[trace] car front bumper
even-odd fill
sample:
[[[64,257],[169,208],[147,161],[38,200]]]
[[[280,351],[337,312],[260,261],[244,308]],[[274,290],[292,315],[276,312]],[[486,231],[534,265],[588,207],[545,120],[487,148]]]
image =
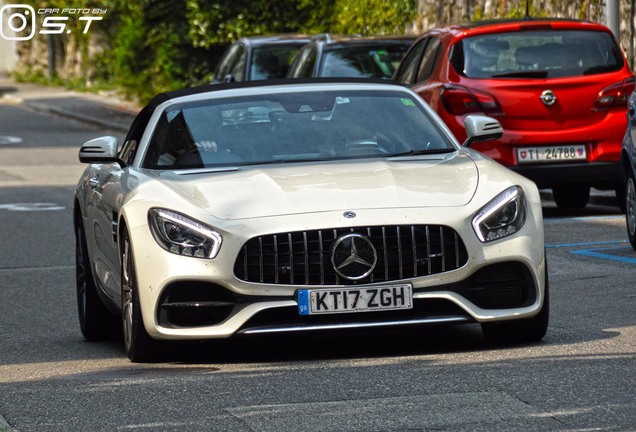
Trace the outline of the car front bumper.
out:
[[[303,317],[298,313],[297,290],[339,287],[332,285],[316,286],[246,282],[237,278],[234,271],[235,261],[246,241],[254,237],[271,233],[273,226],[304,230],[310,221],[298,215],[231,225],[223,233],[223,246],[218,258],[211,260],[178,256],[161,249],[155,242],[146,224],[131,229],[142,314],[147,333],[157,339],[203,339],[226,338],[234,335],[402,326],[497,321],[532,317],[540,311],[543,303],[546,275],[541,207],[539,202],[528,202],[526,223],[518,233],[484,245],[478,240],[471,225],[472,215],[456,208],[406,209],[359,213],[358,225],[381,225],[398,219],[405,223],[432,224],[442,221],[458,233],[465,245],[468,256],[466,264],[456,269],[426,276],[406,278],[389,282],[410,284],[413,289],[413,309],[376,312],[362,312]],[[320,215],[320,221],[330,227],[346,227],[350,222],[342,219],[340,212]],[[379,286],[383,283],[369,283],[351,287]],[[315,215],[308,218],[315,224]]]

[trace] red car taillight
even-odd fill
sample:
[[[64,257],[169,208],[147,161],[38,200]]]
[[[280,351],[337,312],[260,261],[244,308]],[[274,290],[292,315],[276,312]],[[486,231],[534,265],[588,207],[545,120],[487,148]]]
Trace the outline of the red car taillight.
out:
[[[441,101],[448,112],[453,115],[461,115],[476,112],[493,113],[502,111],[495,98],[487,93],[470,90],[464,87],[458,86],[445,86],[441,93]]]
[[[600,91],[595,102],[597,109],[607,109],[618,106],[626,106],[628,97],[635,90],[635,81],[634,77],[631,77],[607,87]]]

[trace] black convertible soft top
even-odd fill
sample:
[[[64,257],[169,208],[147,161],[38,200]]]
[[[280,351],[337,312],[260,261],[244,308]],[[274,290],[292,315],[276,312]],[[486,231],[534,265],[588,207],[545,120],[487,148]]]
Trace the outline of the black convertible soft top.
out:
[[[126,142],[132,140],[139,142],[155,109],[163,103],[169,100],[181,97],[210,92],[232,89],[287,85],[293,85],[313,83],[365,83],[388,84],[399,84],[394,81],[376,78],[311,78],[307,79],[281,79],[267,80],[247,81],[232,83],[227,83],[211,84],[187,88],[168,92],[160,93],[153,97],[148,103],[138,114],[133,121],[125,139]]]

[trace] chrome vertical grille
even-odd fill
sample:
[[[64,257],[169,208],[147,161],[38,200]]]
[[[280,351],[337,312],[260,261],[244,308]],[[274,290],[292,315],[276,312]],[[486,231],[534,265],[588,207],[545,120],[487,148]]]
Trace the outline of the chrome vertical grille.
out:
[[[250,240],[245,244],[237,258],[234,269],[235,276],[240,280],[257,283],[312,286],[383,282],[393,281],[435,274],[453,270],[461,267],[468,261],[467,252],[463,242],[457,233],[451,228],[439,225],[397,225],[395,226],[376,226],[339,229],[314,230],[280,233],[258,237]],[[378,260],[374,270],[367,278],[353,282],[340,277],[334,271],[331,261],[331,250],[336,238],[349,233],[356,233],[368,237],[376,248]]]

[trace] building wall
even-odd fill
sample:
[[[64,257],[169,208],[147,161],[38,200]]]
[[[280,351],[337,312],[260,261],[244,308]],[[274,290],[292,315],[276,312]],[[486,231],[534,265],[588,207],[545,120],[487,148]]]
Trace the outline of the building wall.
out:
[[[8,28],[7,21],[7,16],[3,13],[0,18],[2,21],[2,32],[0,35],[0,73],[6,74],[12,72],[15,68],[18,61],[17,46],[18,41],[12,40],[11,39],[14,35],[10,28]],[[0,7],[4,6],[7,3],[4,1],[0,1]]]

